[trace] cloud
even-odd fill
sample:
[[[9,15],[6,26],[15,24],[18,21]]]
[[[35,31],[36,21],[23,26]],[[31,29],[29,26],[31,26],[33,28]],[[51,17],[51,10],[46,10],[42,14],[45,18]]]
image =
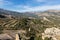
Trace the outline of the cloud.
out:
[[[60,4],[60,0],[36,0],[33,2],[41,3],[41,2],[46,4],[44,5],[53,5]]]
[[[33,0],[33,3],[30,3],[30,1],[27,2],[25,2],[26,4],[25,6],[24,3],[23,3],[19,5],[18,4],[16,4],[16,2],[12,2],[11,0],[9,1],[8,0],[0,0],[0,8],[4,8],[9,10],[18,11],[18,12],[27,12],[28,11],[30,12],[30,11],[45,11],[45,10],[49,10],[49,9],[60,9],[60,4],[59,4],[60,2],[57,1],[56,0]],[[43,2],[45,2],[44,4]],[[52,5],[52,4],[54,4]],[[10,2],[11,1],[11,2]],[[41,2],[42,2],[42,3]],[[58,3],[58,4],[57,3]],[[16,5],[15,5],[16,4]],[[11,6],[12,5],[12,6]],[[1,7],[2,6],[2,7]]]
[[[15,5],[17,6],[13,6],[18,9],[20,8],[23,9],[31,9],[31,6],[23,5]]]
[[[14,3],[4,0],[0,0],[0,6],[10,5]]]
[[[18,9],[16,11],[19,11],[19,12],[31,12],[31,11],[45,11],[45,10],[53,9],[56,10],[56,9],[59,10],[60,9],[60,5],[50,5],[50,6],[49,5],[45,5],[45,6],[35,6],[35,7],[31,7],[31,6],[22,6],[20,5],[21,7],[18,7],[18,8],[20,8],[20,9]],[[21,10],[21,8],[23,8],[23,10]],[[16,7],[17,8],[17,7]]]
[[[46,2],[48,0],[36,0],[34,1],[41,2]]]

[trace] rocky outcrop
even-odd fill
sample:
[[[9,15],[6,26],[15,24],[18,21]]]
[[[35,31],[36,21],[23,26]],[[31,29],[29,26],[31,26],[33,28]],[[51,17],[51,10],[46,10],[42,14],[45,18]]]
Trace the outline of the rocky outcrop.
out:
[[[53,40],[60,40],[60,29],[58,28],[53,27],[51,28],[45,28],[47,29],[43,32],[45,33],[42,33],[42,38],[44,39],[46,37],[50,38],[51,36]]]

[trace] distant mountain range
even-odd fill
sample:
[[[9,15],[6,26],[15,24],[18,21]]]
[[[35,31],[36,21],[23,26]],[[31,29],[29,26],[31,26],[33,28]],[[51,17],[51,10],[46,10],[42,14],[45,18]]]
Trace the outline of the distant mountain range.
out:
[[[58,10],[49,10],[41,12],[27,12],[23,13],[12,11],[7,10],[3,9],[0,9],[0,14],[10,15],[18,17],[30,17],[37,18],[43,16],[56,16],[60,17],[60,11]]]
[[[37,16],[38,15],[28,12],[23,13],[12,11],[1,9],[0,10],[0,15],[10,15],[16,17],[31,17],[36,18]]]
[[[3,16],[10,18],[12,17],[13,19],[13,17],[18,18],[22,17],[27,18],[32,18],[32,19],[36,18],[45,20],[49,21],[48,20],[55,23],[56,21],[56,23],[60,22],[60,11],[58,10],[49,10],[41,12],[27,12],[23,13],[12,11],[7,10],[3,9],[0,9],[0,17],[5,17]]]

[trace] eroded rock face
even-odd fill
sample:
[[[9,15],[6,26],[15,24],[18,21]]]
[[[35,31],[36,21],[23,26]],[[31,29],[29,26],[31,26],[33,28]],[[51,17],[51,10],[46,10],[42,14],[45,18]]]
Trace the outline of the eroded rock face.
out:
[[[42,38],[44,39],[46,37],[50,38],[51,36],[53,40],[60,40],[60,29],[58,28],[53,27],[51,28],[45,28],[47,29],[43,32],[45,33],[42,33]]]

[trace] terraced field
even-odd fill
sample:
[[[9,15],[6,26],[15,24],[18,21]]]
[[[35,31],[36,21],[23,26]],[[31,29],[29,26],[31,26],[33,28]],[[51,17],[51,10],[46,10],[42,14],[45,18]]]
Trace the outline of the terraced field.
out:
[[[18,20],[14,19],[0,19],[0,25],[5,28],[8,29],[11,27],[11,28],[14,27],[16,26],[14,25],[16,25],[20,22]]]

